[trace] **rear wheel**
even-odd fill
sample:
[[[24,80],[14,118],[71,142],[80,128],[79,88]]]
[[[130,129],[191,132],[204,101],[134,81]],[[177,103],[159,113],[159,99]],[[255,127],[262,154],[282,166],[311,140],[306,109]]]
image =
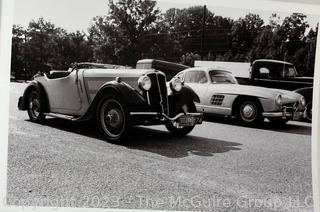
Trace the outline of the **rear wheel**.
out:
[[[175,135],[177,135],[181,136],[189,134],[193,129],[196,126],[180,126],[178,122],[174,121],[167,121],[165,125],[168,131]],[[182,110],[179,112],[192,112],[190,113],[196,112],[196,108],[194,103],[193,102],[189,102],[191,103],[186,104]]]
[[[128,114],[124,104],[123,104],[122,100],[118,98],[114,95],[109,95],[101,99],[98,105],[96,116],[97,118],[97,123],[100,129],[108,141],[115,143],[119,142],[125,137],[128,127]]]
[[[31,121],[36,122],[42,122],[45,118],[45,114],[44,116],[40,96],[38,92],[34,90],[34,91],[31,92],[28,99],[28,110],[27,108],[28,115]]]
[[[259,101],[255,99],[247,99],[249,100],[245,100],[241,101],[238,108],[237,117],[240,122],[245,125],[253,125],[262,123],[263,119],[262,114],[262,109],[261,105]]]

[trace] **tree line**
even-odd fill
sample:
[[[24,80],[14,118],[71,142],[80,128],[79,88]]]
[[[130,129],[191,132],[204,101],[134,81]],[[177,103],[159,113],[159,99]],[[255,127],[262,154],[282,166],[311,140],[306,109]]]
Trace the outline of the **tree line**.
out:
[[[173,8],[163,12],[158,8],[155,1],[141,0],[122,0],[116,2],[109,0],[109,12],[104,16],[98,16],[93,18],[87,31],[77,31],[71,33],[42,18],[30,21],[28,27],[24,28],[18,25],[13,25],[11,73],[17,78],[29,78],[38,71],[45,71],[50,69],[65,70],[72,62],[95,62],[134,66],[137,60],[145,58],[152,58],[181,63],[192,66],[195,60],[208,60],[246,62],[251,62],[257,59],[277,59],[291,62],[296,66],[299,73],[304,76],[313,76],[314,69],[317,29],[310,29],[306,15],[299,13],[294,13],[284,19],[275,13],[271,15],[267,24],[258,14],[250,13],[236,20],[216,15],[202,6],[195,6],[183,9]]]

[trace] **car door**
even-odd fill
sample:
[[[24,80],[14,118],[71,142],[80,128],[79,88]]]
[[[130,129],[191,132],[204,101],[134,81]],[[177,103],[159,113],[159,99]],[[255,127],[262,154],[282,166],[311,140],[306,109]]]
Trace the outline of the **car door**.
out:
[[[51,79],[47,78],[43,84],[47,93],[49,101],[50,107],[51,112],[64,114],[71,115],[79,115],[79,111],[80,111],[82,106],[82,102],[79,93],[78,82],[79,82],[77,70],[73,70],[68,76],[59,78]]]

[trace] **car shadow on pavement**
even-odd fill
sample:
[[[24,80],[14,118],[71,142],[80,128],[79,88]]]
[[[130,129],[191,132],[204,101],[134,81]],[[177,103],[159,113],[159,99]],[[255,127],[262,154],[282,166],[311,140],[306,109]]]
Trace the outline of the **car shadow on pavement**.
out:
[[[232,118],[223,117],[215,116],[205,116],[204,121],[209,121],[207,122],[226,124],[241,127],[251,128],[256,129],[273,131],[293,134],[304,135],[311,135],[311,124],[303,122],[297,122],[300,125],[294,124],[292,124],[296,122],[289,122],[284,125],[280,126],[275,125],[270,122],[266,121],[259,125],[253,126],[242,126],[236,119]]]
[[[166,131],[156,130],[143,127],[134,127],[130,134],[128,140],[124,146],[131,149],[137,149],[154,153],[171,158],[180,158],[185,157],[191,154],[199,156],[212,156],[218,153],[224,153],[233,150],[242,150],[238,147],[243,144],[238,143],[225,141],[203,137],[194,136],[190,135],[184,136],[175,136],[170,133]]]
[[[180,158],[185,157],[191,154],[201,156],[212,156],[218,153],[224,153],[233,150],[242,150],[238,147],[243,144],[214,139],[189,135],[185,136],[175,136],[166,131],[151,129],[149,128],[136,126],[131,129],[125,141],[120,145],[130,149],[136,149],[154,153],[171,158]],[[50,118],[45,120],[43,125],[55,128],[61,130],[101,140],[106,142],[103,136],[97,128],[94,122],[72,122],[65,120]]]

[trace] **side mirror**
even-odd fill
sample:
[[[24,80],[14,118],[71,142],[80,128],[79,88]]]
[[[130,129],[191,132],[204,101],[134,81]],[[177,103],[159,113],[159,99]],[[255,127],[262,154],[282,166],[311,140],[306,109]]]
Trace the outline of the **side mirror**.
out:
[[[270,72],[270,70],[269,69],[262,67],[264,68],[260,68],[259,70],[259,74],[260,78],[269,78]]]

